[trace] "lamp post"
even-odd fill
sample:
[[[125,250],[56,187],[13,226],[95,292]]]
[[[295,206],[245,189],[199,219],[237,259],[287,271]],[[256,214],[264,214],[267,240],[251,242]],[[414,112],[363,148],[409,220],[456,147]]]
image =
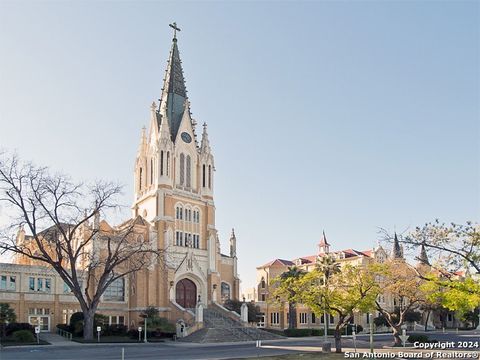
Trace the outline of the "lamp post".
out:
[[[370,334],[370,352],[372,353],[374,352],[373,343],[373,333],[374,329],[373,324],[373,314],[369,314],[368,316],[369,316]]]
[[[147,343],[147,317],[145,317],[144,320],[144,329],[145,327],[144,336],[144,343]]]

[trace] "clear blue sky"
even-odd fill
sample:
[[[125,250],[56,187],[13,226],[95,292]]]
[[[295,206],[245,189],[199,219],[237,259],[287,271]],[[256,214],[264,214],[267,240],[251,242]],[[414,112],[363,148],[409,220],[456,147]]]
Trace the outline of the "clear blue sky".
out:
[[[179,45],[194,117],[200,123],[207,122],[216,162],[216,191],[217,225],[225,253],[230,229],[235,226],[238,240],[239,268],[245,286],[252,286],[256,267],[274,258],[291,258],[313,254],[323,229],[335,249],[348,248],[366,249],[376,245],[378,227],[401,230],[438,218],[445,221],[461,222],[480,219],[479,3],[475,1],[333,2],[195,3],[145,2],[0,2],[0,147],[18,150],[22,157],[64,171],[79,179],[105,178],[125,183],[124,204],[132,203],[133,165],[141,128],[148,124],[150,103],[159,97],[171,40],[169,22],[176,21],[181,28]]]

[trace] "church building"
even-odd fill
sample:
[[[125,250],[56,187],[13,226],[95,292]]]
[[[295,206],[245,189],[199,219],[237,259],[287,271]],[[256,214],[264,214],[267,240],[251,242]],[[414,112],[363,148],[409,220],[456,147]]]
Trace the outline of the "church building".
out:
[[[226,298],[239,299],[239,280],[237,272],[236,239],[233,230],[230,240],[230,252],[228,256],[221,253],[219,240],[215,224],[214,185],[214,157],[211,149],[205,122],[200,141],[196,132],[197,123],[191,116],[176,34],[178,28],[173,24],[175,32],[168,62],[159,105],[153,102],[150,109],[150,123],[148,132],[142,131],[134,172],[135,183],[133,208],[133,218],[140,216],[152,225],[150,236],[158,240],[158,247],[166,251],[165,260],[168,274],[160,274],[150,279],[145,279],[147,288],[163,287],[168,289],[168,296],[160,300],[160,306],[169,306],[170,302],[183,308],[193,308],[199,299],[205,302],[216,302]],[[146,303],[141,306],[156,302],[154,293],[147,295]],[[162,279],[166,283],[160,284],[154,278]]]
[[[117,226],[108,224],[105,220],[97,219],[86,226],[84,234],[96,227],[103,234],[113,234],[126,224],[131,223],[153,246],[162,251],[162,260],[112,283],[102,297],[98,312],[108,317],[110,324],[120,324],[135,328],[141,321],[140,314],[148,307],[156,307],[162,316],[174,323],[182,320],[188,327],[195,322],[195,307],[200,303],[205,307],[220,305],[227,299],[239,299],[239,279],[237,271],[236,238],[232,229],[228,255],[221,253],[219,238],[215,223],[214,182],[215,163],[207,132],[207,125],[203,124],[201,139],[197,135],[197,123],[191,116],[176,33],[179,29],[173,23],[174,34],[159,103],[152,102],[150,109],[150,121],[148,132],[143,128],[134,165],[134,189],[132,209],[132,218]],[[40,326],[42,331],[55,331],[57,324],[68,323],[71,315],[80,309],[78,302],[64,282],[52,269],[30,259],[16,256],[12,264],[0,264],[0,302],[8,302],[15,311],[18,321]],[[32,240],[21,228],[17,236],[17,242],[27,242]]]

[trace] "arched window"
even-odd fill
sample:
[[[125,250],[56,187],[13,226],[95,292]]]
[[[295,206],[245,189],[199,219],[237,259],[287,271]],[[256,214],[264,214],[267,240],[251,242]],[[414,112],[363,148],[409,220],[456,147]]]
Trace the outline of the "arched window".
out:
[[[186,160],[186,185],[189,189],[191,186],[191,159],[190,155],[187,155]]]
[[[262,284],[260,284],[262,289],[264,289],[266,285],[265,280],[262,276],[261,283]]]
[[[103,298],[105,301],[124,301],[125,299],[125,283],[123,278],[119,278],[115,280],[114,280],[106,289],[104,293]]]
[[[180,185],[184,185],[185,181],[185,168],[185,157],[183,153],[181,154],[180,155]]]
[[[162,150],[160,156],[161,157],[160,162],[160,175],[163,176],[164,174],[164,153]]]
[[[211,189],[211,165],[209,165],[208,168],[208,188]]]
[[[231,294],[230,293],[230,285],[224,282],[222,282],[221,285],[221,298],[222,302],[226,302],[225,301],[230,299]]]
[[[169,172],[170,154],[171,153],[167,152],[166,168],[166,175],[169,176]]]
[[[202,167],[202,187],[206,188],[206,166],[205,163]]]
[[[143,168],[140,167],[139,172],[139,190],[143,190],[142,189]]]

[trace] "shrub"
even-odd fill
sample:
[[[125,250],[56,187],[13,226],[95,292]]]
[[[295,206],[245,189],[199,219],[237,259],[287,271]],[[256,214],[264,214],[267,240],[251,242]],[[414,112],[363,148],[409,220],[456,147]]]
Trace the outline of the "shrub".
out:
[[[132,339],[137,339],[138,341],[139,333],[137,329],[136,329],[130,329],[127,333],[128,336]],[[143,337],[143,332],[142,335]]]
[[[344,328],[346,329],[345,331],[347,335],[351,335],[355,330],[357,333],[357,334],[363,331],[363,327],[360,325],[350,324],[346,324],[348,325]]]
[[[297,329],[286,329],[284,330],[284,334],[289,337],[301,337],[312,336],[312,329],[301,329],[295,328]]]
[[[68,330],[66,331],[72,332],[74,336],[79,337],[83,336],[84,317],[83,312],[77,312],[71,315],[70,322],[70,331]],[[104,324],[108,323],[108,319],[105,315],[99,314],[94,314],[94,324],[93,331],[96,336],[96,326],[102,326],[103,331],[106,325]]]
[[[25,343],[30,343],[35,341],[35,338],[33,334],[28,330],[18,330],[14,332],[13,331],[13,336],[12,336],[15,341]]]
[[[418,342],[421,343],[425,343],[429,342],[429,337],[425,335],[417,335],[413,334],[415,335],[410,335],[407,340],[410,343]]]
[[[71,329],[70,325],[66,324],[57,324],[56,327],[61,330],[69,332],[72,332]]]
[[[125,336],[127,333],[127,327],[124,325],[108,325],[104,327],[103,334],[105,336]]]
[[[33,336],[34,332],[34,328],[31,324],[27,323],[11,323],[6,326],[6,336],[10,336],[15,332],[21,330],[25,330],[29,331]]]

